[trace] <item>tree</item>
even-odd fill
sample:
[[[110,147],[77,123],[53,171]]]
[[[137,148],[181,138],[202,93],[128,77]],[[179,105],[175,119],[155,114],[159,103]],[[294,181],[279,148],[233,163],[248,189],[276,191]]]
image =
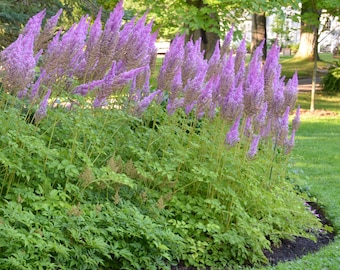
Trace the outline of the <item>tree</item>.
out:
[[[317,51],[319,33],[320,19],[322,12],[336,16],[340,14],[339,4],[338,0],[325,0],[321,1],[311,0],[302,0],[301,2],[302,6],[301,11],[301,26],[300,45],[298,50],[294,57],[296,58],[319,59]]]
[[[263,47],[263,56],[264,60],[266,58],[267,50],[266,42],[267,38],[266,23],[266,18],[265,13],[260,13],[262,14],[253,14],[252,17],[252,35],[251,50],[252,54],[264,39],[265,43]]]
[[[298,50],[294,57],[297,58],[308,58],[312,60],[313,58],[319,59],[316,48],[318,44],[319,28],[321,12],[321,8],[317,7],[316,0],[309,0],[305,1],[302,1],[301,16],[301,26],[300,45]]]

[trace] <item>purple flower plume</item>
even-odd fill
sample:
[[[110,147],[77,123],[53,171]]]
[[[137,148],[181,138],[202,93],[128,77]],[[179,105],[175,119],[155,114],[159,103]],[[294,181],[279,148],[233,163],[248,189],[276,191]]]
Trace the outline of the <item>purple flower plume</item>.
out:
[[[38,109],[37,110],[34,115],[34,118],[36,122],[38,122],[46,116],[47,112],[48,100],[51,94],[51,89],[49,89],[41,102]]]
[[[23,35],[27,35],[30,31],[33,34],[34,38],[37,38],[40,33],[42,21],[44,18],[46,14],[46,9],[44,9],[29,19],[23,31]]]
[[[225,38],[220,51],[222,57],[229,53],[230,49],[231,42],[233,37],[233,26],[229,31],[225,37]]]
[[[298,129],[300,125],[300,105],[298,105],[295,116],[292,122],[292,130],[298,130]]]
[[[227,144],[231,147],[235,145],[240,140],[239,133],[239,126],[241,117],[239,116],[235,121],[231,128],[230,129],[226,136],[225,143]]]
[[[261,136],[259,135],[254,135],[248,152],[248,158],[252,158],[256,155],[258,150],[258,146]]]

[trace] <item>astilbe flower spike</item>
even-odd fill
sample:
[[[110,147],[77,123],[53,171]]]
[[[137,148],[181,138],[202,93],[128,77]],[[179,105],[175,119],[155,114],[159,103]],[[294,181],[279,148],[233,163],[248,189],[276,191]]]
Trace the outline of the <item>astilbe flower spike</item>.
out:
[[[47,114],[48,100],[51,94],[51,89],[48,89],[47,93],[46,94],[40,104],[39,107],[35,113],[34,116],[35,121],[38,122],[43,119],[46,115]]]
[[[59,18],[61,15],[63,11],[63,9],[59,9],[59,10],[55,15],[48,19],[42,30],[36,39],[35,38],[34,49],[36,51],[38,51],[42,49],[45,50],[47,47],[48,43],[53,37],[55,33],[56,28]]]
[[[227,55],[229,53],[232,40],[233,36],[233,27],[231,27],[231,28],[225,37],[225,38],[222,45],[221,50],[220,48],[221,57],[223,57]]]
[[[18,39],[0,53],[0,61],[5,71],[2,77],[2,83],[7,91],[13,94],[17,94],[22,95],[29,84],[31,84],[34,78],[35,71],[36,61],[33,50],[34,38],[34,32],[31,31],[24,35],[19,35]]]
[[[225,142],[228,146],[232,147],[233,146],[240,141],[239,132],[239,127],[241,116],[239,116],[235,121],[229,131],[226,135]]]
[[[300,125],[300,105],[298,105],[295,116],[292,122],[292,130],[293,130],[297,131]]]
[[[40,35],[41,25],[44,18],[46,14],[46,9],[44,9],[29,19],[29,20],[25,26],[22,33],[23,35],[27,35],[30,31],[33,34],[34,38],[34,39],[38,37]]]
[[[158,89],[163,90],[168,90],[172,81],[173,77],[174,77],[178,70],[182,65],[183,60],[184,56],[184,46],[185,36],[181,35],[183,36],[176,36],[173,41],[171,46],[170,46],[169,50],[165,56],[161,67],[159,72],[158,81]]]
[[[261,136],[259,135],[254,135],[248,152],[248,158],[252,158],[256,155],[258,151],[258,147]]]

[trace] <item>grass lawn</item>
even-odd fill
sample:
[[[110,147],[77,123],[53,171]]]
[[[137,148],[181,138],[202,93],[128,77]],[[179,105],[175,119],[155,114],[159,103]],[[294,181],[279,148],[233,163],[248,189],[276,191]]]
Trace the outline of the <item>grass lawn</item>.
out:
[[[340,229],[340,138],[340,116],[320,117],[306,116],[302,116],[301,119],[302,124],[297,134],[295,147],[293,153],[292,163],[293,171],[292,179],[304,187],[309,190],[310,194],[316,197],[319,204],[323,206],[327,214],[338,232]],[[308,269],[312,270],[327,269],[339,269],[340,261],[340,237],[337,236],[335,242],[323,248],[318,252],[314,254],[308,255],[294,262],[282,263],[275,267],[265,269]],[[316,105],[327,110],[331,110],[340,113],[340,95],[334,95],[330,96],[319,94],[316,97]],[[300,94],[299,101],[303,107],[308,108],[309,94]]]
[[[289,78],[293,75],[296,70],[298,70],[298,74],[300,78],[304,77],[308,77],[312,76],[313,67],[314,65],[313,61],[308,60],[304,59],[294,59],[293,56],[281,56],[280,58],[280,62],[282,66],[282,74]],[[326,53],[322,53],[318,55],[321,57],[320,58],[320,62],[319,60],[317,64],[318,69],[327,69],[330,65],[334,63],[334,61],[338,61],[340,59],[334,59],[332,54]]]

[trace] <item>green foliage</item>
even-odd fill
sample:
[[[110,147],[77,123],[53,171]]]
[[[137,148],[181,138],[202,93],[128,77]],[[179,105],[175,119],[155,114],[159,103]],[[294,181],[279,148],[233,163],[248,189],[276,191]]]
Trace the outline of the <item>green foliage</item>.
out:
[[[2,200],[0,206],[0,261],[1,269],[25,268],[96,269],[167,269],[181,260],[189,265],[219,267],[248,264],[259,265],[267,262],[262,251],[272,243],[279,244],[281,239],[302,235],[314,238],[306,230],[313,231],[320,226],[315,217],[308,212],[293,186],[285,181],[287,157],[274,149],[271,143],[261,145],[258,156],[253,160],[246,157],[250,142],[244,139],[237,147],[229,149],[224,145],[225,134],[230,125],[219,118],[214,120],[198,119],[193,115],[187,116],[180,110],[170,117],[160,105],[152,105],[141,119],[130,116],[120,109],[88,109],[85,103],[77,109],[69,109],[61,105],[51,109],[47,117],[38,123],[28,122],[30,109],[10,95],[2,92],[0,117],[1,125],[0,145],[1,149],[0,162]],[[81,104],[85,101],[80,98],[77,102]]]
[[[178,258],[180,249],[182,245],[181,239],[165,227],[164,219],[159,216],[157,219],[144,214],[130,202],[122,200],[116,204],[109,200],[104,200],[99,197],[93,201],[74,202],[70,201],[73,192],[80,192],[77,186],[67,185],[67,193],[60,188],[45,191],[40,185],[36,189],[24,187],[13,187],[11,194],[6,196],[1,203],[0,212],[2,218],[0,224],[0,269],[132,269],[167,269],[172,258]]]
[[[323,83],[323,91],[330,92],[340,92],[340,67],[339,62],[337,62],[336,66],[330,69],[329,71],[323,78],[322,85]]]

